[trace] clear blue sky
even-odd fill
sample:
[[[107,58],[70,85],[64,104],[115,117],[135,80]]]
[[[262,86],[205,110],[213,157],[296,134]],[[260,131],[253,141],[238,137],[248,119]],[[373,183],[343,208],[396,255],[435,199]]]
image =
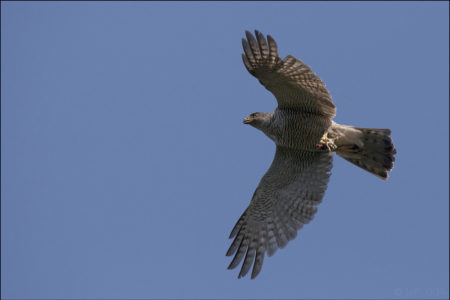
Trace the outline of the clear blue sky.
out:
[[[159,3],[155,2],[1,2],[2,170],[1,250],[2,298],[447,298],[449,274],[449,31],[448,2],[363,2],[278,2]],[[242,124],[243,117],[255,111],[271,112],[277,105],[273,97],[245,69],[241,60],[241,40],[245,30],[257,29],[276,38],[281,57],[291,54],[303,60],[326,82],[337,108],[336,122],[364,127],[390,128],[399,155],[387,183],[336,156],[327,193],[313,222],[303,228],[289,246],[266,259],[261,273],[255,280],[237,279],[238,271],[225,269],[231,260],[224,255],[231,242],[227,236],[248,203],[260,179],[272,161],[275,145],[256,129]]]

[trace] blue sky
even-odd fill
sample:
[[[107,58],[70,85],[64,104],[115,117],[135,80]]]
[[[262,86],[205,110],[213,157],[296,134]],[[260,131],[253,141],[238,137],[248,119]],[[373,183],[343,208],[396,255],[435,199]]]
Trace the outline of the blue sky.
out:
[[[2,298],[441,298],[448,298],[449,262],[449,31],[448,2],[219,2],[215,3],[101,2],[2,2],[1,21],[2,177],[1,248]],[[238,271],[226,269],[231,259],[224,256],[229,245],[228,234],[247,205],[262,175],[271,163],[275,147],[261,132],[242,124],[242,118],[255,111],[271,112],[276,106],[275,99],[245,69],[241,60],[243,31],[257,29],[276,38],[280,56],[293,55],[312,67],[327,85],[337,107],[336,122],[364,127],[390,128],[398,153],[393,173],[387,183],[335,156],[330,184],[315,219],[301,230],[295,240],[266,261],[257,279],[237,279]]]

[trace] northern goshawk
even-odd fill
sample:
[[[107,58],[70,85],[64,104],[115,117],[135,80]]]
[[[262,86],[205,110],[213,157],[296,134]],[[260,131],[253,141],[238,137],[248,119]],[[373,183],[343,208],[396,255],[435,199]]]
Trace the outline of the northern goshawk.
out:
[[[246,31],[247,40],[242,39],[244,52],[242,56],[245,67],[267,89],[277,98],[278,106],[272,113],[253,113],[242,121],[260,130],[276,143],[276,152],[272,163],[256,189],[249,205],[237,222],[229,236],[234,239],[226,255],[230,256],[235,255],[228,268],[233,269],[244,259],[238,278],[245,276],[253,265],[251,279],[255,278],[261,270],[265,253],[272,256],[278,248],[282,248],[297,235],[297,231],[312,220],[323,197],[329,180],[333,153],[335,152],[345,159],[382,179],[388,179],[388,173],[393,167],[395,149],[392,142],[389,129],[362,128],[338,124],[331,120],[335,115],[336,110],[330,95],[321,79],[303,62],[290,55],[282,60],[278,55],[276,42],[269,34],[266,39],[260,32],[255,31],[256,39],[250,32]]]

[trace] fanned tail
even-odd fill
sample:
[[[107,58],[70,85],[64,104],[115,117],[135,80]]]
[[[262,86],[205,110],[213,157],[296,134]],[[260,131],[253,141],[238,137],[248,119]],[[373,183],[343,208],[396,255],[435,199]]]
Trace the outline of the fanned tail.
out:
[[[338,125],[340,127],[340,131],[345,135],[335,141],[337,148],[336,153],[348,161],[375,175],[380,178],[386,180],[388,177],[388,172],[392,170],[395,159],[396,150],[390,137],[391,133],[390,129],[361,128],[352,126]]]

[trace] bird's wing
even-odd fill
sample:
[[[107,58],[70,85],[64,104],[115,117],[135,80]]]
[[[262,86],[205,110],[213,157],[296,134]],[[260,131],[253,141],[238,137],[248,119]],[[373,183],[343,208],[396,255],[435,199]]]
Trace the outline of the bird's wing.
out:
[[[288,242],[296,237],[298,229],[312,220],[323,197],[328,183],[332,166],[332,154],[328,152],[295,151],[283,147],[277,146],[274,159],[269,169],[261,180],[254,194],[250,204],[231,231],[230,238],[235,238],[225,255],[230,256],[235,255],[228,268],[233,269],[245,258],[239,274],[239,278],[246,275],[253,264],[251,279],[255,278],[261,270],[266,250],[269,256],[273,255],[278,248],[283,248]]]
[[[273,38],[269,35],[265,38],[260,32],[255,31],[256,39],[250,32],[246,31],[247,40],[242,39],[244,53],[242,56],[244,64],[248,71],[260,81],[269,91],[273,93],[277,100],[279,109],[295,109],[313,113],[321,114],[331,118],[335,116],[336,110],[329,93],[321,79],[306,65],[300,60],[290,55],[282,60],[279,56],[277,50],[277,46]]]

